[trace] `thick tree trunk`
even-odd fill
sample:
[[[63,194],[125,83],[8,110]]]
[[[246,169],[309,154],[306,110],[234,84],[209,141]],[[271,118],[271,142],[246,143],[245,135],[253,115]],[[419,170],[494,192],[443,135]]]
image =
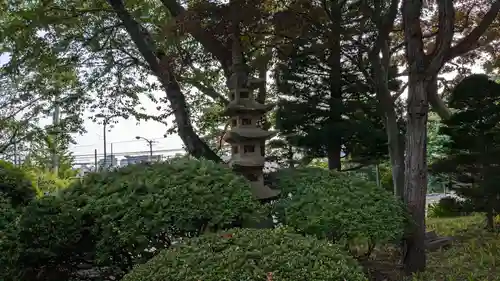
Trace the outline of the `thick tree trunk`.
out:
[[[449,13],[453,8],[451,0],[440,1],[439,10],[440,19],[439,23],[440,33],[436,40],[436,46],[431,58],[424,53],[423,35],[420,23],[420,19],[422,8],[422,1],[404,0],[402,6],[403,24],[405,39],[406,58],[409,66],[406,133],[405,146],[405,180],[403,197],[411,218],[411,224],[403,243],[404,254],[403,258],[405,274],[409,275],[425,270],[426,265],[425,238],[425,206],[427,186],[427,163],[426,158],[427,124],[429,102],[428,101],[429,86],[443,64],[443,55],[452,42],[447,30],[451,28],[449,18],[443,19],[443,14]]]
[[[388,67],[388,61],[386,58],[383,66],[382,60],[377,52],[372,52],[370,55],[370,60],[374,75],[374,80],[378,102],[378,106],[384,114],[385,122],[385,127],[388,139],[388,149],[391,166],[391,172],[393,181],[394,195],[398,198],[402,198],[404,186],[404,141],[397,120],[397,115],[395,109],[394,102],[388,87],[388,74],[386,70]]]
[[[328,142],[328,148],[327,155],[328,167],[330,170],[334,170],[341,171],[342,166],[341,165],[341,155],[340,157],[341,151],[341,143],[335,140],[333,140]]]
[[[405,246],[406,252],[404,256],[405,273],[409,274],[425,270],[426,262],[425,246],[424,242],[425,238],[425,199],[427,187],[427,172],[426,149],[428,106],[427,91],[427,83],[423,80],[419,79],[421,76],[410,74],[408,101],[406,144],[405,171],[404,200],[414,224],[411,228],[409,235],[405,238]]]
[[[409,79],[408,108],[406,142],[404,199],[413,221],[414,225],[405,240],[405,252],[404,259],[405,273],[410,274],[425,270],[426,260],[424,243],[425,235],[425,206],[427,187],[426,137],[427,129],[428,105],[430,100],[438,113],[446,119],[449,112],[442,110],[444,105],[437,95],[437,89],[436,78],[440,70],[447,61],[466,53],[478,46],[478,41],[495,19],[500,9],[500,0],[494,1],[478,25],[466,36],[452,47],[455,24],[455,9],[453,0],[438,0],[438,30],[433,50],[426,54],[424,50],[423,34],[421,26],[422,1],[412,0],[403,0],[402,5],[402,20],[404,33],[406,57],[409,67]]]

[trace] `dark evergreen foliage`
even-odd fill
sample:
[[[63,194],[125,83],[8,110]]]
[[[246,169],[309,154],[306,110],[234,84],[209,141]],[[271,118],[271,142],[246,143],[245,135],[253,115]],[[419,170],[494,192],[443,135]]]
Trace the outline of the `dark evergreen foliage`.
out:
[[[498,185],[500,178],[500,85],[490,80],[484,75],[472,75],[463,80],[454,90],[450,98],[450,108],[455,110],[450,119],[444,121],[440,132],[450,137],[445,146],[447,153],[447,157],[439,160],[432,166],[432,172],[448,174],[450,178],[450,188],[459,195],[472,201],[475,211],[487,213],[488,227],[493,227],[493,217],[500,204],[500,189]]]
[[[304,153],[313,157],[328,157],[328,148],[334,141],[350,159],[360,163],[372,162],[387,156],[387,138],[384,126],[384,117],[377,105],[373,83],[368,82],[347,57],[358,55],[352,49],[351,42],[344,38],[346,34],[335,34],[328,19],[318,17],[303,23],[300,36],[289,40],[280,50],[280,59],[275,72],[278,89],[281,98],[277,108],[276,125],[284,139],[293,146],[302,149]],[[354,13],[344,6],[342,16],[343,24],[352,28],[342,31],[351,34],[357,29],[349,23],[349,13]],[[339,53],[335,54],[330,40],[341,40]],[[397,90],[400,86],[399,81],[392,79],[389,84],[392,90]],[[336,79],[335,71],[340,71],[340,79]],[[391,76],[396,75],[396,69],[392,69]],[[339,64],[340,70],[336,69]]]

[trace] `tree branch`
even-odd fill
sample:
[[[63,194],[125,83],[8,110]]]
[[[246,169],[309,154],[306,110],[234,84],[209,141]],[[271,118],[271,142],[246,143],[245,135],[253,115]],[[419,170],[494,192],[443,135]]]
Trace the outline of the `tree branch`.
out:
[[[450,50],[446,55],[445,60],[446,62],[454,58],[462,55],[472,50],[478,46],[478,42],[480,38],[486,31],[496,18],[500,10],[500,0],[495,0],[488,11],[484,16],[479,25],[472,30],[469,34],[453,47]]]
[[[168,99],[174,113],[179,135],[183,141],[191,155],[197,158],[206,158],[215,162],[220,162],[222,161],[218,155],[212,151],[209,147],[194,131],[187,109],[185,97],[181,91],[180,86],[173,73],[173,69],[164,53],[157,49],[148,31],[137,22],[126,9],[122,0],[107,0],[112,7],[119,19],[122,21],[125,28],[152,71],[157,77],[165,90]]]
[[[211,54],[218,60],[222,67],[224,71],[226,77],[230,77],[230,68],[232,64],[231,55],[231,50],[211,34],[202,27],[198,19],[190,18],[186,19],[191,21],[189,25],[194,27],[188,30],[191,35]],[[160,0],[173,17],[179,17],[184,16],[188,13],[180,4],[177,0]]]
[[[468,35],[453,47],[447,47],[448,42],[451,44],[453,37],[454,18],[450,14],[453,4],[451,0],[443,1],[439,1],[439,14],[440,20],[438,37],[436,41],[436,47],[433,53],[433,57],[430,64],[427,73],[435,80],[431,81],[427,90],[429,101],[435,111],[442,119],[446,119],[450,117],[451,113],[437,93],[437,74],[440,68],[448,61],[456,57],[464,54],[472,50],[478,46],[478,40],[486,31],[496,18],[500,10],[500,0],[496,0],[485,15],[479,25],[472,30]],[[443,27],[446,32],[441,33]]]
[[[229,103],[229,101],[225,96],[221,94],[213,88],[214,87],[204,85],[203,83],[196,79],[183,78],[181,81],[187,82],[195,87],[205,95],[213,99],[215,102],[220,103],[225,106]]]
[[[392,54],[399,51],[399,50],[405,46],[405,42],[402,42],[391,48],[390,53]],[[431,38],[437,35],[438,33],[438,31],[436,31],[432,32],[423,34],[422,38],[425,39]]]
[[[371,51],[373,53],[379,53],[383,46],[389,40],[389,35],[393,28],[395,19],[397,15],[399,0],[392,0],[390,5],[389,10],[386,15],[382,18],[378,16],[375,19],[379,30],[378,35],[373,48]]]
[[[427,71],[430,76],[434,76],[438,74],[439,70],[441,69],[445,62],[446,54],[449,52],[453,38],[454,32],[455,15],[455,11],[453,3],[453,0],[439,0],[438,3],[438,16],[439,20],[438,27],[438,33],[436,38],[434,50],[428,56],[426,60],[430,61],[428,66]]]
[[[393,102],[394,101],[396,101],[404,92],[408,86],[408,82],[406,82],[401,88],[400,90],[395,93],[397,94],[392,95]]]

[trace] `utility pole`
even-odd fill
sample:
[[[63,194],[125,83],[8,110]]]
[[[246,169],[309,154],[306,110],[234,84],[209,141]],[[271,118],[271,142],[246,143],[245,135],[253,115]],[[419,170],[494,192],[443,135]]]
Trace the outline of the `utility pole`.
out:
[[[95,167],[94,169],[96,173],[98,170],[98,159],[97,150],[96,148],[94,152],[95,163]]]
[[[152,161],[153,157],[152,142],[149,142],[150,154],[150,161]]]
[[[102,116],[99,118],[103,118],[103,147],[104,159],[104,163],[106,163],[107,159],[107,130],[109,123],[113,118],[118,117],[118,115],[112,115],[108,116]],[[111,127],[112,129],[112,126]]]
[[[110,160],[111,164],[110,162],[110,167],[114,166],[113,159],[114,159],[113,156],[113,143],[110,143]]]
[[[103,122],[103,145],[104,159],[104,163],[106,163],[107,153],[107,141],[106,137],[107,125],[108,120],[105,118]]]

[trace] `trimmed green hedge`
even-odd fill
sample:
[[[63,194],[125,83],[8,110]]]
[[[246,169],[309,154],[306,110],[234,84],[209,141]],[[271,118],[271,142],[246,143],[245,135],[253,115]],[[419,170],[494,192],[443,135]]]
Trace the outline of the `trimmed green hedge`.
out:
[[[39,280],[45,280],[50,276],[58,280],[76,272],[78,263],[83,259],[90,260],[96,267],[106,269],[105,276],[113,276],[118,278],[127,272],[136,264],[145,262],[161,249],[167,248],[175,241],[209,232],[230,228],[241,221],[259,218],[264,211],[262,206],[252,196],[249,182],[242,177],[236,175],[228,168],[206,161],[182,159],[174,159],[164,163],[132,165],[112,171],[92,174],[54,196],[46,196],[37,200],[27,208],[20,220],[19,245],[21,256],[17,261],[18,270],[24,272],[23,278],[29,278],[28,268],[33,272],[43,273]]]
[[[337,243],[360,241],[367,241],[371,244],[387,242],[401,238],[403,234],[406,220],[405,210],[403,204],[394,198],[392,194],[370,182],[358,179],[345,173],[340,173],[319,168],[283,169],[276,174],[277,185],[281,190],[283,195],[276,205],[276,210],[282,223],[294,228],[299,232],[314,235],[321,238],[327,238]]]
[[[272,281],[296,281],[300,280],[315,281],[336,280],[363,281],[367,280],[357,262],[338,246],[315,238],[292,233],[285,229],[264,230],[250,229],[235,229],[224,232],[207,235],[189,240],[182,244],[162,252],[144,265],[138,266],[121,280],[126,281],[212,281],[231,280],[264,281],[268,274],[272,274]]]

